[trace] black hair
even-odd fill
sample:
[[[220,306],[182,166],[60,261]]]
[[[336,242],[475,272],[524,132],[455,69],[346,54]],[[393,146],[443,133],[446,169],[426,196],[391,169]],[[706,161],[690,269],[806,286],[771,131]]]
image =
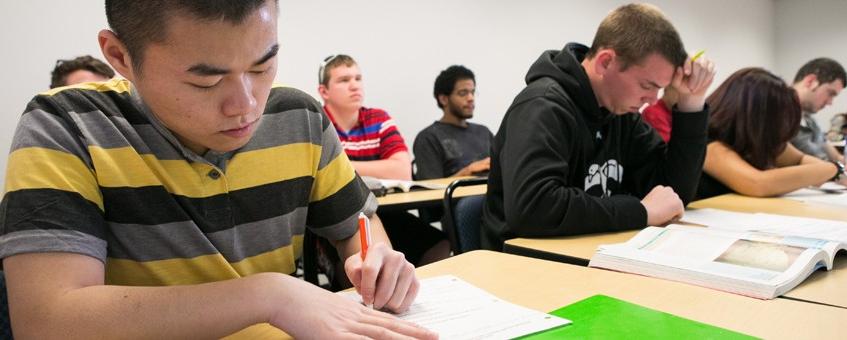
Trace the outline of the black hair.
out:
[[[795,85],[808,75],[812,74],[816,75],[817,79],[820,84],[824,84],[832,82],[837,79],[842,81],[842,86],[847,86],[847,74],[841,64],[834,60],[829,58],[816,58],[803,65],[797,73],[794,80]]]
[[[467,68],[461,65],[453,65],[440,72],[435,81],[433,94],[439,108],[443,108],[443,106],[438,99],[439,94],[449,96],[453,91],[457,82],[461,80],[468,79],[475,81],[475,76],[473,72]]]
[[[133,67],[139,73],[143,61],[145,48],[151,43],[164,41],[167,37],[167,22],[173,15],[186,15],[194,18],[208,20],[222,20],[236,25],[241,23],[251,14],[270,0],[144,0],[105,0],[106,17],[110,28],[126,47],[132,59]],[[278,8],[278,0],[274,1]]]

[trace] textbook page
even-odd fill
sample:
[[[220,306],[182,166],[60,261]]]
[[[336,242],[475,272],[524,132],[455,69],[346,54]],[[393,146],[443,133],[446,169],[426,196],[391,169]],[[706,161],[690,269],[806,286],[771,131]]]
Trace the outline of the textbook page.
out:
[[[388,179],[379,179],[379,181],[384,187],[388,189],[397,188],[404,192],[408,192],[415,187],[419,187],[425,189],[445,189],[447,185],[436,183],[429,183],[413,181],[409,181]]]
[[[416,299],[407,312],[396,315],[401,319],[415,323],[438,333],[441,339],[509,339],[564,325],[571,324],[569,320],[543,313],[507,302],[454,276],[447,275],[421,280],[420,290]],[[361,303],[361,296],[354,291],[338,293]]]
[[[589,263],[589,267],[597,267],[684,282],[764,299],[769,299],[782,294],[798,284],[817,268],[827,265],[826,254],[821,248],[834,242],[788,236],[742,233],[716,229],[671,225],[665,228],[647,227],[625,243],[601,245]]]

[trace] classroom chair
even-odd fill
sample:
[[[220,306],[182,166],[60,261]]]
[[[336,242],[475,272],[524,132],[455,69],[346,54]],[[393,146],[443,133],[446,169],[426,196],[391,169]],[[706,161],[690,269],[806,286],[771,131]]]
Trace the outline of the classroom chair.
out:
[[[302,261],[303,271],[303,276],[304,280],[311,283],[319,286],[317,258],[317,248],[316,244],[318,236],[313,233],[307,227],[304,234]]]
[[[486,184],[488,178],[482,177],[480,178],[460,179],[453,182],[446,188],[443,203],[444,211],[444,215],[442,219],[442,229],[447,235],[454,255],[473,250],[480,249],[480,237],[481,219],[483,204],[485,200],[485,196],[481,195],[458,198],[454,197],[455,192],[458,187]]]
[[[313,233],[310,229],[306,228],[304,235],[303,253],[301,259],[303,279],[322,288],[335,292],[352,287],[346,278],[337,277],[340,275],[346,275],[343,270],[344,262],[338,256],[334,247],[330,241]],[[322,283],[321,277],[325,277],[326,282]]]
[[[10,320],[8,304],[7,292],[6,288],[4,272],[0,270],[0,339],[12,339],[11,321]]]

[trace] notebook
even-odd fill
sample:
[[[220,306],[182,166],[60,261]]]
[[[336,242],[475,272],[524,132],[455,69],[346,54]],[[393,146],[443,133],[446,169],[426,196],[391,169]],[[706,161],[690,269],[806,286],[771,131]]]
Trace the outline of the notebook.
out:
[[[603,295],[595,295],[554,311],[549,314],[571,320],[572,324],[519,338],[536,340],[545,339],[624,339],[628,340],[637,339],[754,339],[756,338],[736,332],[680,317]]]

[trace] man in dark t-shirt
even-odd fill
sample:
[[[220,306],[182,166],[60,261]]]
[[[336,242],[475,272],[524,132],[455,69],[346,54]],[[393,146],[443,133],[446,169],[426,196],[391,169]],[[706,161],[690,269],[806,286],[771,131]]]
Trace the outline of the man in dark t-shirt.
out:
[[[466,122],[472,117],[475,106],[475,78],[473,72],[461,65],[453,65],[440,73],[435,82],[434,95],[438,106],[443,112],[442,118],[420,132],[415,140],[413,149],[417,166],[416,179],[426,179],[483,174],[489,170],[489,159],[490,145],[493,135],[486,126]]]

